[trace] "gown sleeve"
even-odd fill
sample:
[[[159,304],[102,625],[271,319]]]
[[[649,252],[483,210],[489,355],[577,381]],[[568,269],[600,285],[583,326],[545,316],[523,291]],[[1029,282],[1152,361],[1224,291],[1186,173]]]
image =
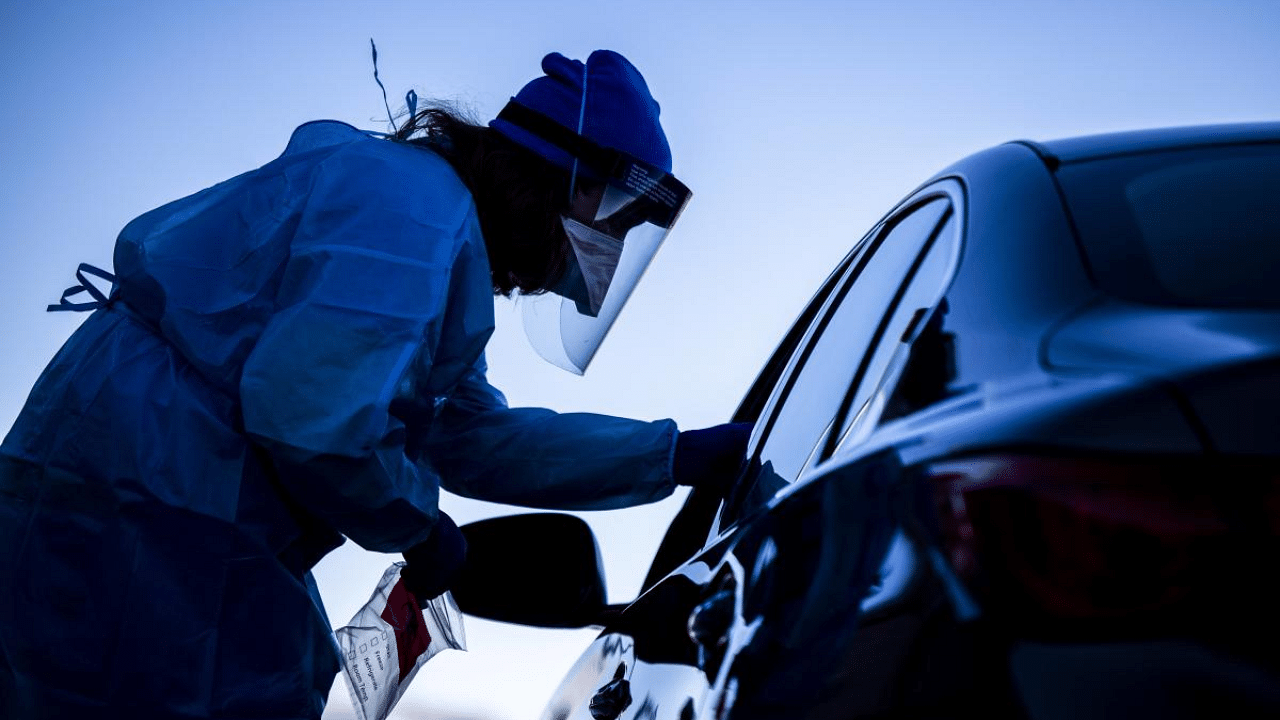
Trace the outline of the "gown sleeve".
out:
[[[440,411],[426,446],[447,490],[466,497],[536,508],[568,510],[598,510],[622,508],[657,501],[671,494],[675,486],[670,473],[677,425],[670,419],[648,422],[590,413],[560,413],[541,408],[508,408],[504,396],[486,381],[483,360],[467,374]]]

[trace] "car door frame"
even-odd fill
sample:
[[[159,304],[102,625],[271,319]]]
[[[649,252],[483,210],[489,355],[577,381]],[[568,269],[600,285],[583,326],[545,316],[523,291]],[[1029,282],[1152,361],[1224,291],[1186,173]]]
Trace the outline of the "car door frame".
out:
[[[884,331],[911,283],[923,259],[931,250],[948,222],[955,222],[956,250],[934,304],[940,301],[956,274],[964,244],[966,195],[964,185],[957,178],[943,177],[927,183],[908,196],[873,227],[849,252],[788,333],[786,340],[795,339],[794,345],[781,344],[769,362],[779,364],[764,369],[742,403],[758,403],[756,426],[748,446],[744,475],[751,464],[759,461],[759,454],[773,430],[773,424],[788,399],[790,387],[804,370],[808,357],[850,288],[862,278],[862,272],[879,248],[879,242],[890,235],[902,220],[934,200],[945,199],[949,204],[936,223],[929,238],[921,245],[907,275],[898,281],[893,299],[882,315],[858,370],[845,389],[846,398],[852,397],[865,381],[865,368],[885,342]],[[826,427],[815,440],[809,461],[791,484],[799,483],[832,455],[822,451],[831,434],[842,429],[838,422],[848,410],[843,402]],[[727,503],[721,502],[706,537],[704,547],[733,530],[748,516],[735,517],[731,522],[721,524]]]
[[[781,403],[769,403],[776,387],[791,380],[797,372],[796,361],[802,349],[815,341],[814,329],[831,311],[837,290],[857,280],[849,275],[855,262],[879,239],[891,232],[901,218],[930,201],[942,197],[947,198],[960,235],[957,259],[950,271],[947,284],[953,279],[963,243],[967,213],[967,193],[961,181],[954,177],[940,177],[925,183],[903,199],[854,244],[807,303],[748,389],[731,418],[731,422],[751,422],[757,425],[748,446],[748,459],[757,454],[765,438],[759,420],[767,414],[775,415]],[[669,526],[649,568],[642,586],[642,593],[668,573],[713,544],[736,524],[719,526],[725,500],[707,488],[694,488]],[[945,225],[945,215],[936,227]],[[886,316],[894,311],[892,307],[886,311]],[[923,246],[920,255],[928,250]],[[872,352],[879,348],[873,344]]]

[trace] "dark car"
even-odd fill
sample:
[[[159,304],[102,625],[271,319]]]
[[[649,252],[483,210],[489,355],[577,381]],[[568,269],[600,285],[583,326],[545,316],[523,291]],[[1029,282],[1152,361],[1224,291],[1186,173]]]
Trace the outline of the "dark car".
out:
[[[547,719],[1001,717],[1280,716],[1280,353],[1280,122],[1136,132],[1048,142],[1013,142],[967,157],[920,186],[851,249],[782,341],[732,419],[756,424],[740,477],[726,498],[695,490],[669,528],[637,600],[606,607],[594,540],[580,520],[552,514],[493,519],[468,526],[472,561],[455,594],[464,610],[487,617],[542,626],[601,625],[604,631],[569,674],[543,714]]]

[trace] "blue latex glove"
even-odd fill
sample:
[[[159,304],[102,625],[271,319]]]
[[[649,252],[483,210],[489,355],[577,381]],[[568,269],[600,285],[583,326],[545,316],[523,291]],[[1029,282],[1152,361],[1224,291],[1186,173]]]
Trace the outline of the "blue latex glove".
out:
[[[441,510],[436,525],[428,539],[404,551],[403,555],[407,564],[400,574],[405,586],[422,603],[443,594],[451,585],[458,575],[465,562],[467,545],[464,536],[451,518]]]
[[[676,484],[697,487],[714,487],[721,496],[735,479],[744,459],[747,443],[753,427],[752,423],[730,423],[697,430],[679,432],[676,444],[672,473]]]

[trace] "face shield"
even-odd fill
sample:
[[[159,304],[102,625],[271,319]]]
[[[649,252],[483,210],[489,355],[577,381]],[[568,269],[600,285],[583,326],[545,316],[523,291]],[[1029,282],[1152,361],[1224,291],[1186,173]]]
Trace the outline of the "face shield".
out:
[[[599,146],[529,110],[512,104],[499,116],[517,123],[570,151],[576,160],[568,211],[560,218],[572,252],[565,273],[544,294],[522,297],[523,324],[531,345],[545,360],[576,374],[583,374],[612,325],[692,195],[687,187],[668,172],[621,152]]]

